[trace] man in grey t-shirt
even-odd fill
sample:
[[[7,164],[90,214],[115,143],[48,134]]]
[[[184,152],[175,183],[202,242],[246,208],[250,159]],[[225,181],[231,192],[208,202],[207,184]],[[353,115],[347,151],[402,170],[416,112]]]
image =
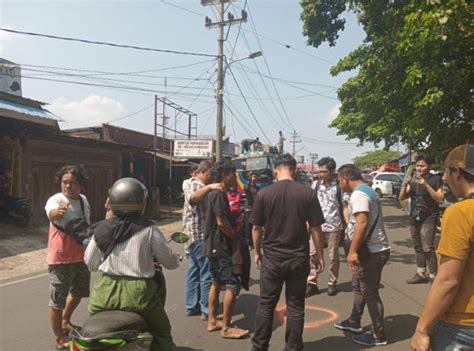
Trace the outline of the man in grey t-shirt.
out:
[[[348,237],[351,241],[347,260],[352,273],[352,281],[354,296],[352,311],[348,319],[335,323],[336,329],[350,331],[358,334],[362,333],[361,320],[364,308],[367,305],[374,329],[369,333],[358,335],[352,338],[354,342],[367,346],[386,345],[387,341],[385,335],[383,317],[383,304],[379,294],[379,289],[382,271],[389,258],[390,248],[383,224],[383,216],[379,197],[371,187],[364,183],[360,172],[352,163],[341,167],[338,171],[338,179],[342,191],[352,192],[349,203],[350,218],[348,228]]]

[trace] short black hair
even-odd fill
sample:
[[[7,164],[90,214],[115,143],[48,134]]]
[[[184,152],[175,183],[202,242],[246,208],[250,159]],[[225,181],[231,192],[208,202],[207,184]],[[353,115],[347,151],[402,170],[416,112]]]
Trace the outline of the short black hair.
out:
[[[322,157],[318,162],[318,166],[325,166],[331,171],[337,170],[336,169],[336,163],[334,159],[330,157]]]
[[[274,167],[275,168],[282,166],[290,168],[290,170],[296,170],[297,164],[296,160],[295,159],[291,154],[287,153],[286,154],[280,155],[275,158]]]
[[[222,161],[217,163],[216,163],[213,168],[213,174],[214,182],[218,183],[222,181],[225,175],[231,174],[236,172],[236,168],[231,161]]]
[[[431,166],[432,165],[434,161],[433,162],[433,157],[428,155],[418,155],[415,159],[415,163],[420,162],[418,161],[423,161],[429,166]]]
[[[75,176],[80,185],[83,186],[87,185],[87,183],[89,179],[88,174],[85,168],[82,164],[78,165],[70,165],[64,166],[59,170],[56,173],[56,182],[60,184],[64,175],[69,173]]]
[[[199,166],[197,165],[192,165],[189,170],[189,174],[192,175],[198,170]]]
[[[345,164],[338,169],[338,176],[343,176],[350,180],[354,181],[357,180],[363,180],[361,171],[353,164]]]
[[[461,176],[469,183],[474,183],[474,175],[471,174],[467,172],[463,169],[461,168],[449,167],[449,172],[452,173],[456,171],[456,169],[459,169],[460,171]]]

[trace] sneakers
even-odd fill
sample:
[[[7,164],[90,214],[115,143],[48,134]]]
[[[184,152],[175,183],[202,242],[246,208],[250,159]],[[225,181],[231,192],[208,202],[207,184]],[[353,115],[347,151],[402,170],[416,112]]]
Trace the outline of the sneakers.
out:
[[[372,332],[370,332],[363,334],[354,336],[352,339],[355,343],[366,346],[381,346],[389,344],[385,338],[381,339],[378,339],[373,336]]]
[[[407,284],[422,284],[429,283],[430,281],[429,277],[423,274],[423,275],[419,273],[415,273],[415,275],[411,278],[407,280],[406,281]]]
[[[318,286],[313,284],[307,284],[306,292],[305,297],[307,298],[316,295],[320,294],[320,292]]]
[[[201,315],[201,312],[198,310],[194,310],[196,311],[186,311],[186,316],[188,317],[197,316]]]
[[[334,323],[334,327],[340,330],[347,331],[348,331],[359,334],[363,332],[360,322],[358,323],[352,322],[347,319],[342,321]]]
[[[336,286],[335,284],[333,285],[328,285],[328,288],[327,293],[329,296],[333,296],[337,295],[338,291]]]

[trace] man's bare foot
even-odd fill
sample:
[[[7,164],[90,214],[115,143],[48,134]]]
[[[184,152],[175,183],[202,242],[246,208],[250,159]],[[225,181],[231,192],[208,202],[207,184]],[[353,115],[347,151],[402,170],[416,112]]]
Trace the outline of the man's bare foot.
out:
[[[59,350],[68,350],[69,348],[69,343],[70,339],[68,337],[64,336],[62,337],[56,337],[56,349]]]
[[[69,322],[63,322],[62,325],[62,329],[64,334],[68,335],[75,327]]]
[[[245,337],[249,335],[249,330],[245,330],[240,328],[234,327],[228,327],[230,328],[222,329],[221,332],[221,336],[226,339],[240,339]]]
[[[221,330],[223,327],[223,323],[220,321],[216,320],[215,322],[208,322],[207,329],[208,332],[213,332]]]

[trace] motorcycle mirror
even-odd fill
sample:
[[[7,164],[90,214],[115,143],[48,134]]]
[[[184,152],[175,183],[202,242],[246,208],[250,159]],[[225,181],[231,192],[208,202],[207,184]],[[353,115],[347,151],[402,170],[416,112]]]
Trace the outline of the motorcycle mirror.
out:
[[[175,242],[179,244],[183,244],[189,241],[189,236],[184,233],[180,232],[176,232],[172,234],[170,240]]]

